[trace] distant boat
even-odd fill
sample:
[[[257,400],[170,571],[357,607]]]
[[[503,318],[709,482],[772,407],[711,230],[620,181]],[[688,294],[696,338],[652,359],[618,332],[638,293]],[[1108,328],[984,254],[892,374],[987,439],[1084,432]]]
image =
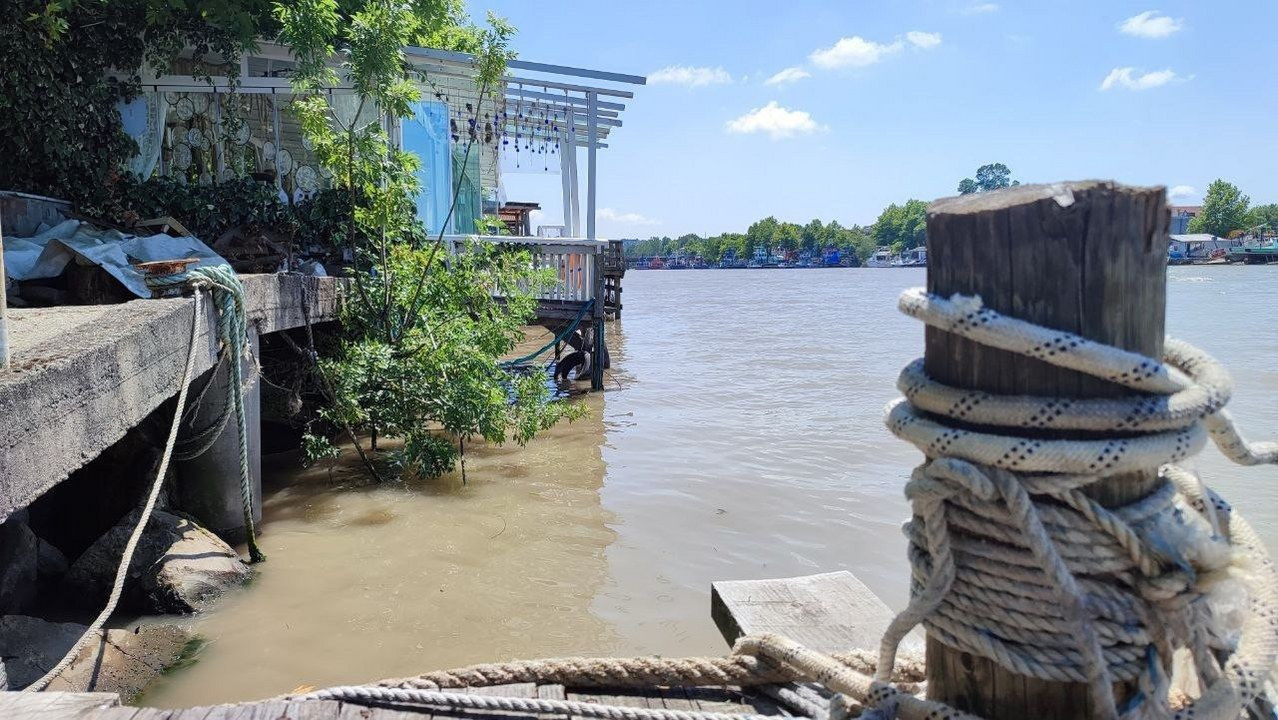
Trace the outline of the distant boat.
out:
[[[1278,263],[1278,239],[1271,239],[1265,244],[1255,244],[1229,248],[1227,258],[1230,262],[1241,262],[1245,264],[1267,264]]]
[[[927,267],[927,251],[925,247],[916,247],[905,251],[891,264],[895,267]]]
[[[886,247],[880,247],[866,262],[866,267],[875,268],[893,267],[894,256],[890,249]]]

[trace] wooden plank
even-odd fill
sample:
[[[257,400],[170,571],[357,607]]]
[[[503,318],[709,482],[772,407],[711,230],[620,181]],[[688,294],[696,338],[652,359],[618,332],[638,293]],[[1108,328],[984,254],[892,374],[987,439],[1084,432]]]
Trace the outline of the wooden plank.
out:
[[[981,296],[987,308],[1158,358],[1162,350],[1166,276],[1165,262],[1168,216],[1163,188],[1131,188],[1108,183],[1088,182],[1020,187],[939,201],[929,208],[927,233],[929,254],[928,291],[946,296],[956,293]],[[1091,707],[1087,688],[1081,684],[1050,683],[1010,673],[982,657],[963,653],[928,639],[928,694],[968,712],[994,720],[1029,717],[1056,720],[1099,716],[1105,711]],[[991,349],[931,327],[926,330],[925,368],[930,377],[950,386],[1004,394],[1048,395],[1078,398],[1132,395],[1119,386],[1004,351]],[[1156,483],[1155,472],[1114,477],[1094,484],[1089,492],[1104,505],[1113,506],[1144,496]],[[1118,687],[1115,695],[1120,705],[1133,687]],[[1041,432],[1043,438],[1075,437],[1067,433]]]
[[[0,717],[9,720],[57,720],[61,718],[73,718],[99,709],[119,707],[120,699],[117,693],[84,693],[52,692],[28,693],[0,691]]]
[[[724,638],[732,645],[742,635],[764,633],[780,634],[813,649],[825,652],[843,651],[860,648],[877,649],[882,635],[894,617],[892,610],[849,571],[840,571],[800,577],[745,581],[723,581],[712,583],[711,615]],[[919,648],[917,639],[907,639],[907,643]]]
[[[344,720],[430,720],[433,716],[432,711],[424,708],[419,711],[415,709],[411,710],[379,707],[371,707],[348,703],[340,703],[340,709],[324,710],[305,708],[300,708],[301,715],[289,714],[289,720]],[[266,720],[280,720],[277,716],[264,719]],[[318,714],[322,712],[329,714]]]

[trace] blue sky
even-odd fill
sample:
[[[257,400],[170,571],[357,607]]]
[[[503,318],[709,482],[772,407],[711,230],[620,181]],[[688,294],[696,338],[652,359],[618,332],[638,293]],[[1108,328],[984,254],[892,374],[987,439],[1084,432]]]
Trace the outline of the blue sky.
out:
[[[514,44],[522,59],[648,75],[649,85],[636,88],[619,129],[599,158],[599,235],[621,237],[738,231],[765,214],[801,223],[813,218],[870,224],[887,203],[954,195],[956,183],[986,162],[1005,162],[1024,183],[1098,177],[1175,188],[1174,202],[1197,202],[1213,178],[1231,179],[1257,202],[1278,202],[1278,2],[1268,0],[1201,2],[1036,2],[940,0],[732,2],[470,0],[475,17],[490,9],[508,17],[520,29]],[[547,225],[562,221],[558,175],[507,174],[508,198],[542,202]],[[788,67],[787,82],[769,80]]]

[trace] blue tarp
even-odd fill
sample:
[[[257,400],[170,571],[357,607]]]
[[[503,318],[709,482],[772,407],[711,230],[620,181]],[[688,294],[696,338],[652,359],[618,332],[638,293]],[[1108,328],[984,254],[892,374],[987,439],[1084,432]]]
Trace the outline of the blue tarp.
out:
[[[151,292],[140,273],[130,263],[193,257],[200,259],[196,266],[209,266],[227,264],[226,260],[195,237],[177,237],[161,234],[144,237],[124,234],[115,230],[102,230],[76,220],[66,220],[29,238],[6,237],[4,241],[5,275],[16,281],[51,278],[61,275],[69,262],[76,260],[100,266],[140,298],[151,298]]]

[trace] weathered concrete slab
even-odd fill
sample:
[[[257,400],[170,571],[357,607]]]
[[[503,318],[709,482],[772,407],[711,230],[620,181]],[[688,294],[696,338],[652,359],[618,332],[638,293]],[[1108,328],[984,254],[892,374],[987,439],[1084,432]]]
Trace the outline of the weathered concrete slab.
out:
[[[9,333],[14,369],[0,375],[0,521],[22,508],[106,449],[177,391],[192,326],[192,298],[160,300],[139,300],[118,305],[9,310]],[[339,279],[286,275],[245,275],[244,281],[249,319],[262,335],[299,326],[305,323],[303,297],[312,323],[336,319],[341,287]],[[215,310],[207,302],[197,354],[196,374],[209,370],[216,359]]]
[[[744,634],[777,633],[818,651],[833,652],[857,649],[877,649],[882,635],[894,617],[892,610],[849,571],[836,572],[790,578],[747,581],[723,581],[712,583],[711,615],[729,645]],[[922,649],[918,637],[909,637],[903,646]]]

